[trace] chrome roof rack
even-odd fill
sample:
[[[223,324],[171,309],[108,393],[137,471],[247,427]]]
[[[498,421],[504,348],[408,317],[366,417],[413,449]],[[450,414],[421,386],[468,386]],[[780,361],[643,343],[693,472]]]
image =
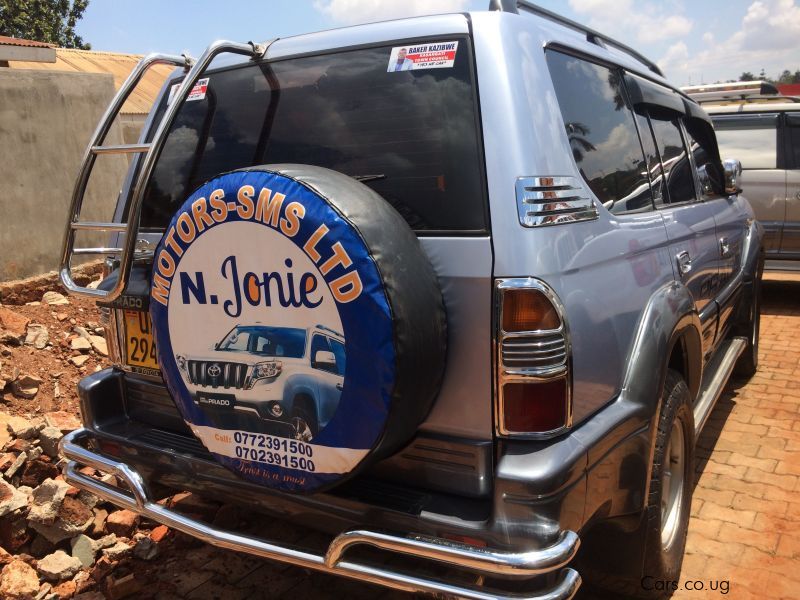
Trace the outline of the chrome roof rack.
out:
[[[631,47],[593,29],[546,9],[526,0],[490,0],[489,10],[506,12],[518,14],[520,8],[527,11],[585,34],[588,41],[602,47],[609,46],[617,49],[629,55],[644,65],[652,72],[663,77],[663,72],[656,64]]]
[[[697,103],[702,105],[711,104],[758,104],[781,103],[800,103],[800,97],[779,95],[765,94],[746,97],[738,96],[730,96],[713,99],[703,99],[693,98]],[[689,94],[690,98],[693,95]]]
[[[683,86],[681,90],[700,104],[724,103],[728,104],[733,103],[800,102],[800,98],[782,95],[776,86],[769,82],[757,80],[756,81],[736,82]]]

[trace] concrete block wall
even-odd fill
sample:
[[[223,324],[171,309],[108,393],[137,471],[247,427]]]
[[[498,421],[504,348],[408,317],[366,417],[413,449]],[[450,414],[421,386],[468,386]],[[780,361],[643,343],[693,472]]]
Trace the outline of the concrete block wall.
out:
[[[18,279],[57,269],[72,191],[83,152],[99,120],[115,92],[112,75],[0,68],[0,281]],[[110,220],[129,162],[124,155],[99,157],[90,185],[82,218],[86,220]],[[121,131],[115,126],[109,134],[105,144],[123,144]],[[102,236],[84,236],[80,241],[102,243]]]

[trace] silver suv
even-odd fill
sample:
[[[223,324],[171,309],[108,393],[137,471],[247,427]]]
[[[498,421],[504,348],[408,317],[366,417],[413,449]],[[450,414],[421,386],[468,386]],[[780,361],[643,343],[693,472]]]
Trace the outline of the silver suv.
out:
[[[757,219],[763,224],[765,231],[764,245],[769,268],[796,267],[795,261],[800,260],[800,98],[780,96],[774,87],[763,82],[744,82],[735,84],[717,84],[684,88],[688,94],[699,101],[712,117],[722,156],[736,156],[741,162],[743,170],[741,181],[744,193],[752,205]]]
[[[636,50],[527,2],[491,1],[490,10],[383,22],[249,44],[215,41],[199,59],[160,55],[147,56],[123,87],[89,145],[76,188],[65,241],[62,280],[70,292],[94,298],[105,308],[114,366],[80,382],[84,427],[64,438],[68,482],[212,544],[392,588],[470,598],[571,598],[583,580],[619,595],[652,597],[680,576],[694,481],[694,444],[731,374],[750,376],[757,370],[763,229],[739,188],[740,164],[721,160],[711,119],[699,105],[664,79],[658,68]],[[270,339],[265,360],[248,341],[238,362],[266,377],[249,391],[223,390],[199,382],[240,339],[237,328],[253,325],[309,331],[319,322],[338,332],[320,353],[302,344],[308,359],[335,365],[343,386],[332,416],[320,404],[306,403],[306,424],[317,423],[315,435],[260,430],[264,410],[294,411],[269,390],[269,378],[288,365],[286,341]],[[326,552],[300,549],[283,539],[245,537],[163,507],[152,489],[180,488],[297,521],[331,534]],[[147,67],[166,62],[175,65],[137,146],[103,146],[114,116]],[[106,223],[80,221],[81,201],[96,155],[113,152],[136,153],[113,219]],[[107,276],[97,290],[80,287],[72,278],[73,257],[93,253],[107,258]],[[195,399],[226,394],[256,404],[233,422],[218,419],[227,410]],[[81,464],[115,475],[124,485],[114,489],[80,471]],[[75,247],[84,232],[107,232],[103,247]],[[363,545],[418,562],[372,560]],[[132,351],[156,342],[158,362]],[[335,343],[346,346],[346,365],[340,365]]]

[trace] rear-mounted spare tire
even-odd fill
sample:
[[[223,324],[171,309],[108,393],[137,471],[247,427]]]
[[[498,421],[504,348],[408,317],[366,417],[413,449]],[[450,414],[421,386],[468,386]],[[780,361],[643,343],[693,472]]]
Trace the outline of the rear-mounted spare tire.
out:
[[[414,233],[392,206],[368,187],[341,173],[314,166],[286,164],[261,166],[222,174],[198,188],[177,211],[157,248],[154,259],[150,308],[162,374],[174,401],[193,432],[219,462],[243,478],[273,489],[296,492],[321,491],[342,482],[407,442],[431,408],[444,372],[447,322],[437,278]]]

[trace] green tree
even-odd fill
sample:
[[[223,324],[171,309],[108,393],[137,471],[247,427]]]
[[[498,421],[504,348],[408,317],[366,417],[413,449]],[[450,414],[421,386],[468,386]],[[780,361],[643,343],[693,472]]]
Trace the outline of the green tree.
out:
[[[788,84],[793,83],[794,75],[787,69],[782,72],[777,81],[778,83],[783,84]]]
[[[0,0],[0,35],[22,38],[53,44],[66,48],[91,49],[90,44],[84,42],[74,29],[82,16],[90,0]]]
[[[746,82],[751,81],[755,81],[755,77],[752,72],[744,72],[739,76],[739,81]]]

